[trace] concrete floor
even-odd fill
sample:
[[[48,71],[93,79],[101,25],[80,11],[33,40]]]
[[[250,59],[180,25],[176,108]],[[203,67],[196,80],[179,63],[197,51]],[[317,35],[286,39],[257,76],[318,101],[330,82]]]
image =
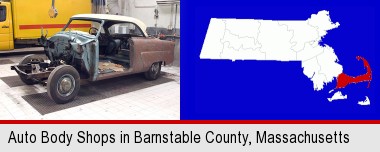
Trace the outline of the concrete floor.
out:
[[[156,119],[164,120],[173,119],[180,119],[180,68],[177,66],[168,66],[162,67],[162,71],[168,73],[162,76],[172,79],[172,81],[156,85],[151,87],[139,89],[139,90],[95,101],[85,104],[50,113],[42,115],[32,106],[22,98],[23,96],[35,93],[41,93],[46,92],[46,88],[38,84],[29,86],[25,85],[14,87],[9,87],[5,82],[1,80],[2,77],[15,76],[17,75],[15,71],[10,70],[10,66],[17,63],[25,55],[6,55],[2,56],[0,53],[0,60],[8,59],[14,62],[13,64],[4,64],[0,65],[0,119],[84,119],[130,119],[134,120],[149,119],[149,120]],[[179,60],[179,51],[178,52],[176,57]],[[177,61],[173,64],[179,65],[179,61]]]

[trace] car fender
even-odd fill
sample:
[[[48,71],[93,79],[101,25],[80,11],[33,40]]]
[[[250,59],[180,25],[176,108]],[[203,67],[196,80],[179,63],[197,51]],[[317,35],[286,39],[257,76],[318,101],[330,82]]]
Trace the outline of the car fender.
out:
[[[137,71],[138,67],[140,71],[147,71],[152,64],[156,62],[163,62],[166,64],[170,64],[173,62],[174,58],[174,49],[175,43],[171,41],[160,40],[155,38],[132,38],[133,43],[131,43],[133,48],[133,57],[134,63],[133,61],[133,66]]]

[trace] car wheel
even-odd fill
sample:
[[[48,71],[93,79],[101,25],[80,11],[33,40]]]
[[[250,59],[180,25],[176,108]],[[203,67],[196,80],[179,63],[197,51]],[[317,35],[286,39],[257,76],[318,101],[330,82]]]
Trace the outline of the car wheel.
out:
[[[26,64],[32,61],[37,61],[44,62],[43,58],[34,54],[30,54],[25,56],[20,60],[19,65]]]
[[[159,77],[161,70],[161,62],[155,62],[157,63],[153,63],[149,69],[149,70],[145,72],[145,78],[149,80],[155,80]]]
[[[42,58],[38,56],[33,54],[30,54],[25,56],[19,61],[19,65],[21,65],[29,63],[33,61],[37,61],[44,62],[43,58]],[[31,79],[27,79],[26,77],[19,75],[20,79],[26,84],[28,85],[32,85],[37,83],[39,82]],[[25,71],[24,72],[28,73],[31,71]]]
[[[50,98],[59,104],[64,104],[69,102],[73,100],[77,95],[79,91],[80,87],[80,77],[78,72],[74,67],[67,65],[63,65],[56,67],[51,73],[48,78],[47,85],[47,92]]]

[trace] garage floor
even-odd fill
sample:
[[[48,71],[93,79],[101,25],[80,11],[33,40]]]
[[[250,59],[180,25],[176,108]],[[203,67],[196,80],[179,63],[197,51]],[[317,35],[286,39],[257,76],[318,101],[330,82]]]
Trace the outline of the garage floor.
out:
[[[93,119],[150,119],[180,119],[180,68],[175,66],[168,66],[162,67],[162,74],[160,79],[153,81],[147,81],[140,75],[134,75],[106,80],[88,84],[81,86],[81,91],[76,99],[71,103],[60,105],[53,103],[46,95],[46,88],[40,85],[34,85],[28,86],[20,82],[15,71],[10,70],[10,66],[17,63],[24,55],[0,55],[0,119]]]

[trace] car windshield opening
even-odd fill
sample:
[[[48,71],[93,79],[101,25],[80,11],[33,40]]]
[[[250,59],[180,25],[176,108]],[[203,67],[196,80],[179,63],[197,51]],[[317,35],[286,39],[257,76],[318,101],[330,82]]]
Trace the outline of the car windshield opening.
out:
[[[62,31],[84,31],[90,33],[88,34],[96,35],[98,29],[100,29],[100,23],[89,20],[81,20],[73,19],[75,20],[71,20]]]

